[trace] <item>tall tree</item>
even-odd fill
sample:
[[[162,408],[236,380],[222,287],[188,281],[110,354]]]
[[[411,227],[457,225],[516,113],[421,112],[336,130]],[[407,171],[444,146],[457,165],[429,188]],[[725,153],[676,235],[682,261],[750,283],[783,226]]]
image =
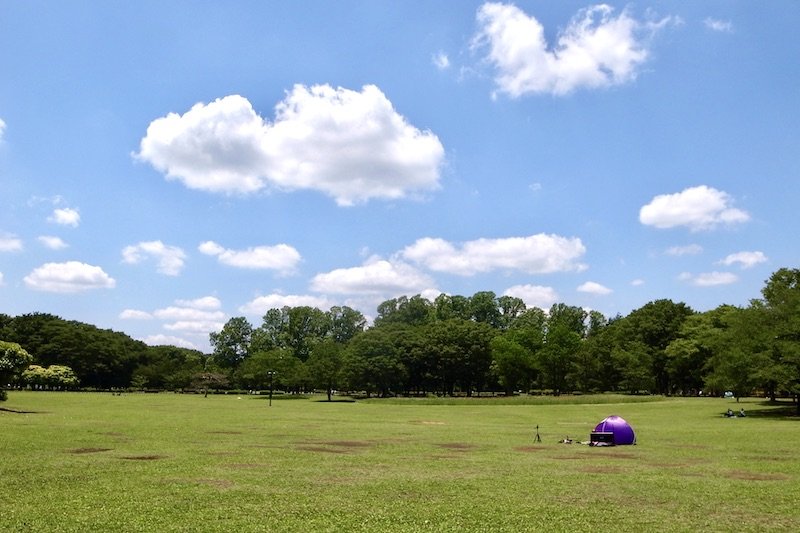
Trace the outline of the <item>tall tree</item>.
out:
[[[375,326],[386,325],[392,323],[402,323],[410,325],[422,325],[428,323],[433,316],[433,305],[430,301],[418,294],[409,298],[405,296],[384,301],[377,307],[378,315],[375,320]]]
[[[210,335],[210,343],[213,349],[213,356],[216,363],[224,368],[234,369],[246,359],[250,353],[250,347],[253,331],[253,327],[245,317],[235,317],[228,320],[220,332],[212,332]]]
[[[624,343],[634,342],[639,343],[636,350],[632,351],[623,345],[622,349],[633,355],[640,352],[642,356],[650,360],[651,370],[654,380],[654,392],[662,394],[669,394],[674,392],[674,388],[670,381],[666,349],[669,344],[680,336],[681,328],[685,319],[695,312],[684,303],[675,303],[670,300],[660,299],[646,304],[642,307],[633,311],[619,324],[620,340]],[[642,348],[646,348],[646,353],[642,352]]]
[[[361,312],[346,306],[334,306],[329,310],[327,314],[330,324],[329,337],[338,343],[342,344],[346,343],[356,335],[364,330],[367,322],[365,317]]]
[[[495,293],[491,291],[481,291],[474,294],[470,299],[470,303],[471,317],[474,321],[487,324],[494,328],[499,328],[501,320],[501,312],[498,306],[498,302]]]
[[[768,326],[771,330],[774,341],[774,358],[773,377],[777,381],[776,386],[780,387],[794,396],[797,406],[798,415],[800,412],[800,269],[781,268],[771,275],[762,291],[763,299],[763,306],[766,313]]]
[[[344,363],[342,355],[344,350],[343,344],[336,342],[332,339],[326,339],[315,343],[306,364],[308,369],[309,377],[314,385],[320,386],[326,390],[327,399],[330,403],[332,399],[333,390],[338,387],[339,382]]]

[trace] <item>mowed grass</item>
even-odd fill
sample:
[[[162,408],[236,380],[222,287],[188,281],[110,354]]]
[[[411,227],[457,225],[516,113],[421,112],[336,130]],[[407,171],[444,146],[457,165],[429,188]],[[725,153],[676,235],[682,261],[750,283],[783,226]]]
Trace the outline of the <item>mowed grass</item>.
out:
[[[271,408],[265,398],[163,394],[41,393],[12,391],[0,414],[0,531],[371,531],[511,532],[530,531],[800,531],[800,421],[757,400],[669,399],[639,403],[554,403],[546,405],[465,400],[449,406],[416,401],[331,403],[309,400],[274,400]],[[636,429],[638,445],[603,448],[557,443],[566,436],[584,441],[596,423],[609,414],[624,416]],[[743,419],[724,419],[721,412],[742,405],[750,416]],[[542,442],[534,442],[537,424]]]

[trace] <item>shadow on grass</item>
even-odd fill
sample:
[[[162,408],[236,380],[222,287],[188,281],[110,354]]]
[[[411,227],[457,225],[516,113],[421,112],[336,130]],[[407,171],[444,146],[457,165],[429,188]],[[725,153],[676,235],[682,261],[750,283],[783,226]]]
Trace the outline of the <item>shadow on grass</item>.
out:
[[[766,419],[796,420],[800,421],[800,415],[798,412],[797,406],[793,401],[779,400],[774,401],[766,400],[758,403],[759,408],[750,408],[746,410],[747,417]]]
[[[0,411],[18,414],[33,414],[42,413],[38,411],[28,411],[12,409],[10,408],[0,407]]]

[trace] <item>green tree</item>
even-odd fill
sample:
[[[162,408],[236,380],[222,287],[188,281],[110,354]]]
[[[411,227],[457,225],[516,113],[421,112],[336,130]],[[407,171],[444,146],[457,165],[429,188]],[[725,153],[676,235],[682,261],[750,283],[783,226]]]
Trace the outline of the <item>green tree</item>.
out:
[[[376,327],[367,330],[353,338],[348,345],[343,364],[343,375],[350,388],[366,391],[368,395],[372,393],[377,393],[384,397],[389,395],[394,391],[402,390],[407,373],[399,358],[399,350],[392,337],[384,328]]]
[[[329,323],[329,330],[328,335],[333,341],[341,344],[345,344],[357,334],[365,330],[367,320],[361,312],[346,306],[334,306],[327,312],[327,316]]]
[[[530,352],[513,339],[513,335],[503,334],[494,337],[491,342],[492,358],[492,371],[505,392],[506,395],[511,395],[522,386],[528,387],[530,383],[530,378],[533,365],[533,360]]]
[[[772,347],[774,340],[769,329],[765,327],[766,315],[758,305],[742,309],[729,307],[721,318],[724,326],[714,340],[714,353],[709,363],[711,371],[706,378],[707,387],[717,391],[732,391],[737,399],[749,395],[754,388],[763,384],[770,365]]]
[[[433,303],[433,319],[440,321],[456,318],[463,319],[471,319],[470,299],[464,296],[458,295],[449,295],[442,293],[437,297]]]
[[[633,356],[639,355],[649,360],[651,365],[650,372],[653,378],[653,392],[664,394],[670,394],[675,392],[676,388],[670,381],[668,365],[669,359],[666,353],[666,349],[669,344],[680,336],[682,324],[690,316],[695,312],[683,303],[675,303],[670,300],[663,299],[647,303],[624,318],[618,326],[619,339],[622,344],[621,349]],[[634,350],[627,347],[627,343],[637,343]]]
[[[433,318],[433,304],[428,300],[420,295],[416,295],[409,298],[405,296],[384,301],[377,307],[378,315],[375,320],[375,326],[381,326],[393,323],[402,323],[410,325],[422,325],[427,323]]]
[[[770,369],[771,377],[775,388],[779,387],[792,395],[796,401],[798,415],[800,412],[800,269],[782,268],[772,274],[762,290],[763,302],[753,302],[753,305],[763,307],[773,342],[772,365]]]
[[[263,318],[263,324],[253,333],[253,350],[258,351],[266,351],[277,348],[288,348],[292,350],[295,357],[303,361],[307,360],[313,345],[327,336],[331,332],[332,324],[330,316],[319,309],[307,306],[290,307],[286,306],[280,309],[270,309]],[[343,315],[340,315],[341,323],[337,334],[346,335]],[[349,313],[347,318],[352,318]]]
[[[7,400],[7,394],[6,389],[18,377],[20,373],[32,363],[33,359],[29,353],[18,344],[12,342],[0,341],[0,401]]]
[[[245,317],[235,317],[228,320],[220,332],[212,332],[210,335],[210,343],[213,349],[213,357],[216,363],[223,368],[234,369],[246,359],[250,353],[253,330],[252,326]]]
[[[308,370],[309,377],[314,385],[319,385],[326,390],[327,400],[331,402],[333,391],[338,385],[343,366],[343,344],[335,342],[334,340],[326,339],[315,344],[307,362],[306,363]]]
[[[474,321],[487,324],[494,328],[500,327],[501,319],[501,312],[498,306],[497,298],[495,293],[491,291],[481,291],[474,294],[470,299],[470,305],[471,317]]]

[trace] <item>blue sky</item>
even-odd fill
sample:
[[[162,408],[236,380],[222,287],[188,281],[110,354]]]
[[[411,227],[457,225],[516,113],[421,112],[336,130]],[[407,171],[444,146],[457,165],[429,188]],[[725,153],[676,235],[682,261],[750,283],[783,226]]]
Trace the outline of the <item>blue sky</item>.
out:
[[[169,343],[208,350],[208,334],[233,316],[245,316],[257,326],[266,309],[285,305],[352,306],[373,318],[378,302],[401,295],[473,294],[485,290],[522,297],[528,306],[547,308],[557,301],[621,315],[661,297],[681,301],[702,312],[724,303],[746,305],[776,268],[798,266],[800,75],[800,6],[795,2],[653,2],[603,5],[580,2],[521,1],[513,4],[460,1],[156,2],[0,1],[0,312],[15,315],[39,311],[122,331],[152,344]]]

